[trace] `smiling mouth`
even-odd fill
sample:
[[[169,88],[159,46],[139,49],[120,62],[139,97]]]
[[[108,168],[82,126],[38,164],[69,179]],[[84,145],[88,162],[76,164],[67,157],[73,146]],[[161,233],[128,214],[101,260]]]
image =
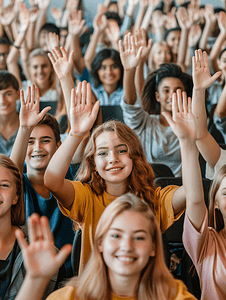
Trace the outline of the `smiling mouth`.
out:
[[[120,167],[116,168],[112,168],[107,170],[108,171],[113,171],[111,172],[118,171],[119,171],[123,169],[123,167],[118,168]]]
[[[116,256],[117,259],[123,262],[132,262],[136,260],[136,258],[134,257],[130,257],[120,256]]]
[[[38,159],[45,157],[47,155],[38,155],[34,156],[30,156],[33,158]]]

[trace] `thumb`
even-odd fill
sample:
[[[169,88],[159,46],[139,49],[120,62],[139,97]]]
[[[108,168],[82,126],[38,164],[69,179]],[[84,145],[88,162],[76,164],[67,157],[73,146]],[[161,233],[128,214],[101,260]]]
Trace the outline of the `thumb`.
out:
[[[68,245],[64,245],[58,253],[56,257],[56,261],[59,268],[64,262],[66,260],[72,249],[72,245],[66,244]]]
[[[43,109],[39,114],[41,118],[42,119],[46,113],[50,110],[51,110],[51,106],[50,106],[43,108]]]
[[[213,82],[222,74],[222,71],[219,71],[217,72],[212,76]]]
[[[100,105],[100,101],[98,101],[100,100],[96,101],[92,109],[91,117],[94,119],[94,123],[96,119],[98,114]]]
[[[143,48],[143,46],[141,46],[138,50],[137,55],[136,55],[138,59],[140,59]]]
[[[175,122],[173,121],[172,117],[169,113],[165,112],[162,112],[162,114],[165,118],[169,124],[172,129],[172,125],[173,126]]]

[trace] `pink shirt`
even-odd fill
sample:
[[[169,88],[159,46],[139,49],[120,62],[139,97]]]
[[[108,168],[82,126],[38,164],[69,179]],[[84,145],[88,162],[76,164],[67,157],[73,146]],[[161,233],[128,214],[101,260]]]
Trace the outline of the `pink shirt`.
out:
[[[199,276],[201,288],[202,292],[201,299],[206,300],[226,300],[226,240],[221,231],[219,234],[212,228],[208,227],[208,214],[206,208],[206,213],[200,232],[196,230],[190,221],[186,212],[184,224],[183,240],[184,246],[186,250],[191,258],[196,268],[197,272]]]

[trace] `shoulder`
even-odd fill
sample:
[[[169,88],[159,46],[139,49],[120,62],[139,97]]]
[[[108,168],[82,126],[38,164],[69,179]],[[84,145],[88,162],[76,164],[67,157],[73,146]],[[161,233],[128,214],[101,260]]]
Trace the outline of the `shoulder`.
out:
[[[176,280],[177,282],[177,291],[176,296],[171,299],[174,300],[194,300],[198,298],[194,297],[191,293],[189,293],[186,287],[182,281],[178,280]]]
[[[72,286],[68,285],[62,288],[57,290],[51,294],[47,297],[47,300],[57,300],[55,299],[64,300],[75,300],[75,288]]]

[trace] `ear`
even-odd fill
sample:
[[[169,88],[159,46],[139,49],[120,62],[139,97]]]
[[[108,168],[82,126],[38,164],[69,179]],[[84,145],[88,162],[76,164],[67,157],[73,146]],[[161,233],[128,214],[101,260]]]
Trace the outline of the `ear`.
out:
[[[98,249],[101,254],[103,251],[102,239],[98,241]]]
[[[20,99],[20,90],[18,90],[17,93],[17,99]]]
[[[62,143],[61,141],[58,141],[56,146],[56,150],[59,148]]]
[[[15,198],[12,202],[12,205],[16,205],[19,199],[19,196],[17,194]]]
[[[214,208],[215,209],[219,209],[219,207],[217,199],[215,199]]]
[[[151,250],[150,253],[150,257],[155,257],[156,253],[156,250],[154,245],[153,245]]]
[[[159,94],[156,90],[155,95],[157,102],[159,102]]]

